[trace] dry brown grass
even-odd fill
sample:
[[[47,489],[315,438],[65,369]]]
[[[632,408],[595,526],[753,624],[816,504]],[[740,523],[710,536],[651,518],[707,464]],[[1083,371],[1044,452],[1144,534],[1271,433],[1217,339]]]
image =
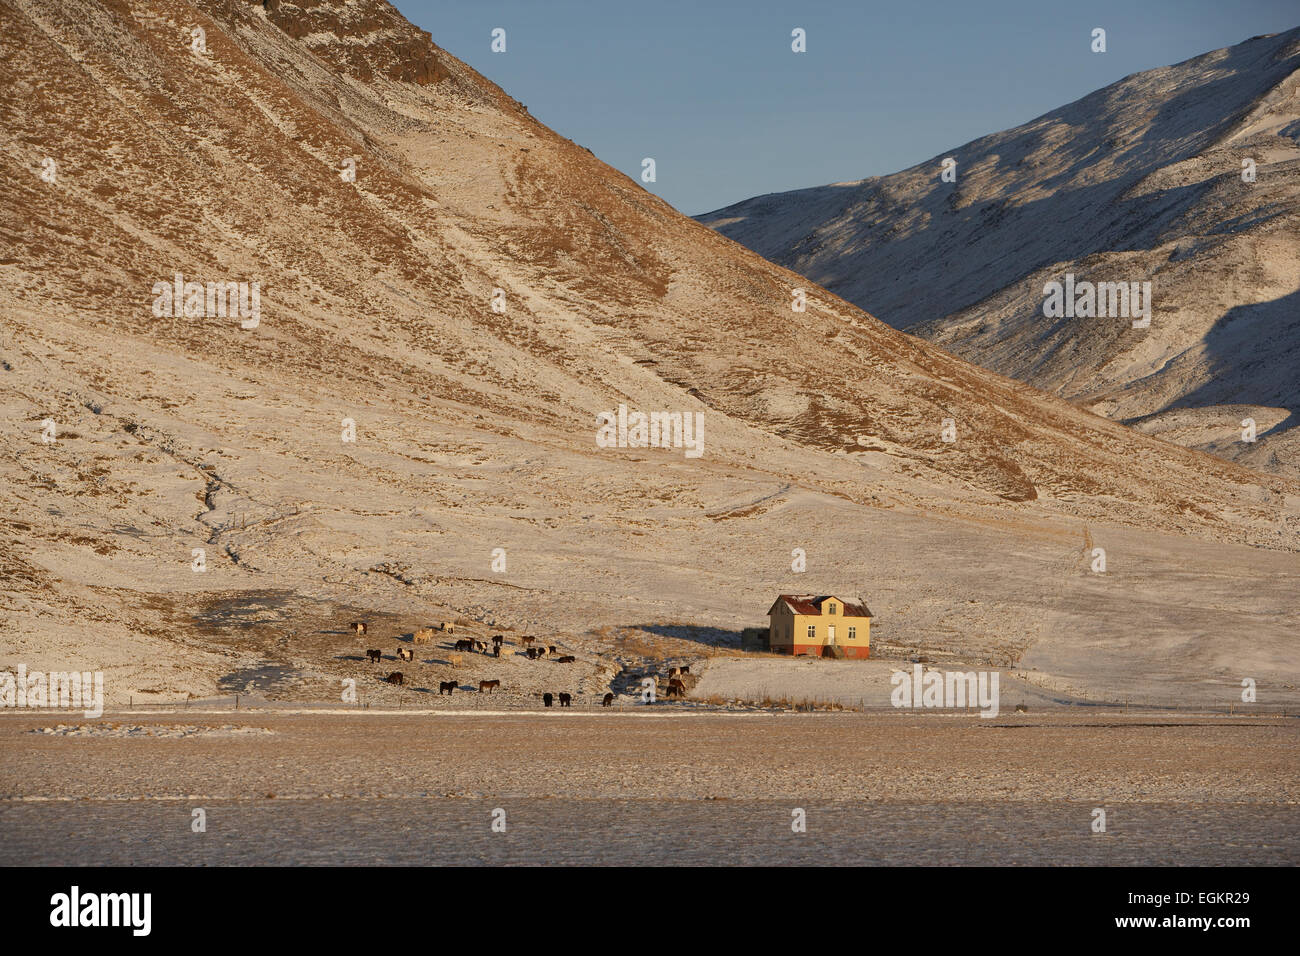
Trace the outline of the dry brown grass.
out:
[[[859,706],[847,705],[840,701],[818,697],[793,697],[785,695],[772,696],[768,691],[762,691],[761,696],[729,698],[718,695],[691,699],[704,703],[721,707],[737,705],[772,710],[781,710],[797,712],[860,712],[864,709]]]
[[[616,651],[621,654],[639,657],[658,662],[662,662],[671,656],[666,648],[656,639],[639,631],[623,632],[614,641]]]

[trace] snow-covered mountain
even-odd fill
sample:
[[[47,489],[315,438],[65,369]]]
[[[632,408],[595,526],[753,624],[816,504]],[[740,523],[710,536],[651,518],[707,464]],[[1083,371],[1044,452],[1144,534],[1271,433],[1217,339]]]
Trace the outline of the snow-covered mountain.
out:
[[[894,175],[758,197],[700,217],[700,221],[891,323],[987,368],[1012,376],[1111,418],[1260,467],[1296,472],[1300,457],[1300,329],[1300,34],[1300,27],[1134,75],[1019,127],[976,140]],[[1069,275],[1082,282],[1151,283],[1150,327],[1136,328],[1122,317],[1045,315],[1046,286]],[[1244,418],[1256,419],[1258,442],[1242,441]],[[942,161],[955,159],[955,182],[944,181]]]

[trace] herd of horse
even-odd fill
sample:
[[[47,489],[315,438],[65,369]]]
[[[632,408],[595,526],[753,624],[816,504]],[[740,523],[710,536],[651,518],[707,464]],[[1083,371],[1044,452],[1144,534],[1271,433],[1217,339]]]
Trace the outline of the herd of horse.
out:
[[[522,636],[519,641],[525,656],[530,660],[548,659],[561,664],[574,663],[576,659],[573,655],[561,654],[555,645],[535,645],[536,636]],[[686,689],[683,677],[690,674],[689,664],[668,669],[666,697],[685,697]],[[422,628],[415,631],[412,639],[415,644],[431,643],[436,632],[453,633],[454,623],[445,623],[435,628]],[[474,652],[489,654],[488,643],[471,637],[456,639],[451,646],[457,651]],[[544,706],[550,708],[558,701],[560,707],[572,707],[573,694],[545,692],[541,695]],[[478,693],[492,693],[502,686],[499,678],[478,681]],[[496,634],[491,637],[492,648],[489,655],[499,658],[506,641],[504,635]],[[450,695],[461,686],[456,681],[439,681],[439,695]],[[405,685],[405,678],[401,671],[393,671],[380,680],[395,685]],[[414,649],[398,647],[396,655],[399,660],[410,662],[414,660]],[[359,638],[366,635],[368,628],[366,622],[353,622],[348,626]],[[381,649],[366,649],[366,656],[371,663],[381,663],[383,658]],[[615,699],[613,692],[607,692],[602,699],[602,707],[611,707]]]
[[[576,656],[559,654],[559,649],[553,645],[533,646],[536,636],[523,636],[519,641],[528,660],[549,659],[561,664],[575,663]],[[416,629],[411,640],[416,644],[430,643],[438,631],[449,633],[454,631],[454,623],[445,623],[435,627]],[[487,642],[473,638],[458,638],[451,646],[457,651],[489,654]],[[492,693],[502,685],[499,679],[478,681],[478,693]],[[506,641],[503,634],[492,635],[491,656],[499,658]],[[405,675],[399,671],[394,671],[379,679],[389,684],[405,686]],[[439,681],[439,695],[450,695],[461,686],[456,681]],[[357,637],[364,637],[369,630],[366,622],[356,621],[347,625]],[[370,648],[364,652],[371,664],[383,662],[382,649]],[[400,660],[410,662],[414,661],[414,649],[398,647],[395,656]],[[559,697],[561,707],[571,707],[572,694],[562,692]],[[543,699],[545,707],[551,707],[556,695],[545,692]],[[609,707],[613,704],[614,694],[606,693],[602,706]]]

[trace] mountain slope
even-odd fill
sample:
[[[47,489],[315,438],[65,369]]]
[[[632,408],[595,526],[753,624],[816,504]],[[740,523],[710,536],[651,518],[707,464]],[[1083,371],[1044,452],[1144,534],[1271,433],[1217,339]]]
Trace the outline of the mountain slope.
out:
[[[1300,34],[1300,29],[1261,37],[1166,68],[1142,72],[1017,128],[988,136],[894,175],[752,199],[698,218],[719,231],[870,311],[971,361],[1051,392],[1111,418],[1130,421],[1178,409],[1201,409],[1145,421],[1141,427],[1263,467],[1297,470],[1295,416],[1300,395]],[[1069,274],[1091,282],[1151,282],[1154,307],[1150,329],[1134,329],[1120,318],[1046,318],[1044,286]],[[1253,445],[1240,442],[1240,420],[1253,414],[1265,439]],[[957,183],[942,182],[940,162],[949,155],[957,161]],[[1255,182],[1242,182],[1243,159],[1256,162]]]
[[[959,360],[815,288],[805,313],[791,312],[791,289],[808,283],[700,226],[537,122],[516,101],[443,51],[380,0],[316,3],[24,0],[2,6],[0,137],[8,177],[0,202],[0,405],[4,649],[10,661],[91,659],[117,674],[109,693],[204,693],[249,686],[309,696],[334,693],[356,650],[338,624],[364,615],[383,639],[448,615],[562,637],[583,650],[589,683],[630,634],[686,620],[735,627],[762,615],[772,591],[808,590],[790,570],[792,548],[807,550],[823,590],[892,594],[882,631],[903,646],[947,646],[1000,661],[1122,625],[1132,592],[1086,577],[1093,535],[1112,534],[1131,569],[1199,567],[1147,597],[1150,634],[1188,640],[1187,613],[1252,620],[1263,671],[1281,667],[1279,606],[1293,585],[1300,487],[1151,439]],[[596,415],[619,406],[703,414],[705,453],[600,447]],[[156,313],[157,299],[177,274],[197,283],[259,282],[261,310],[254,328],[229,315]],[[1278,571],[1247,603],[1221,572],[1254,560]],[[1187,649],[1192,671],[1218,673],[1214,649]],[[518,687],[542,679],[490,660]],[[1074,601],[1093,591],[1092,609],[1078,621]],[[1005,574],[983,574],[992,553]]]

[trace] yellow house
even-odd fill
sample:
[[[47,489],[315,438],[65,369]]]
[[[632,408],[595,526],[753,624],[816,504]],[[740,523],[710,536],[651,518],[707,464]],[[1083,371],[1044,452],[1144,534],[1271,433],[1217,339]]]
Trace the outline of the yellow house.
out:
[[[870,622],[873,614],[860,599],[856,602],[846,602],[835,596],[780,595],[770,611],[769,646],[772,652],[798,655],[806,654],[852,658],[868,658],[870,649]]]

